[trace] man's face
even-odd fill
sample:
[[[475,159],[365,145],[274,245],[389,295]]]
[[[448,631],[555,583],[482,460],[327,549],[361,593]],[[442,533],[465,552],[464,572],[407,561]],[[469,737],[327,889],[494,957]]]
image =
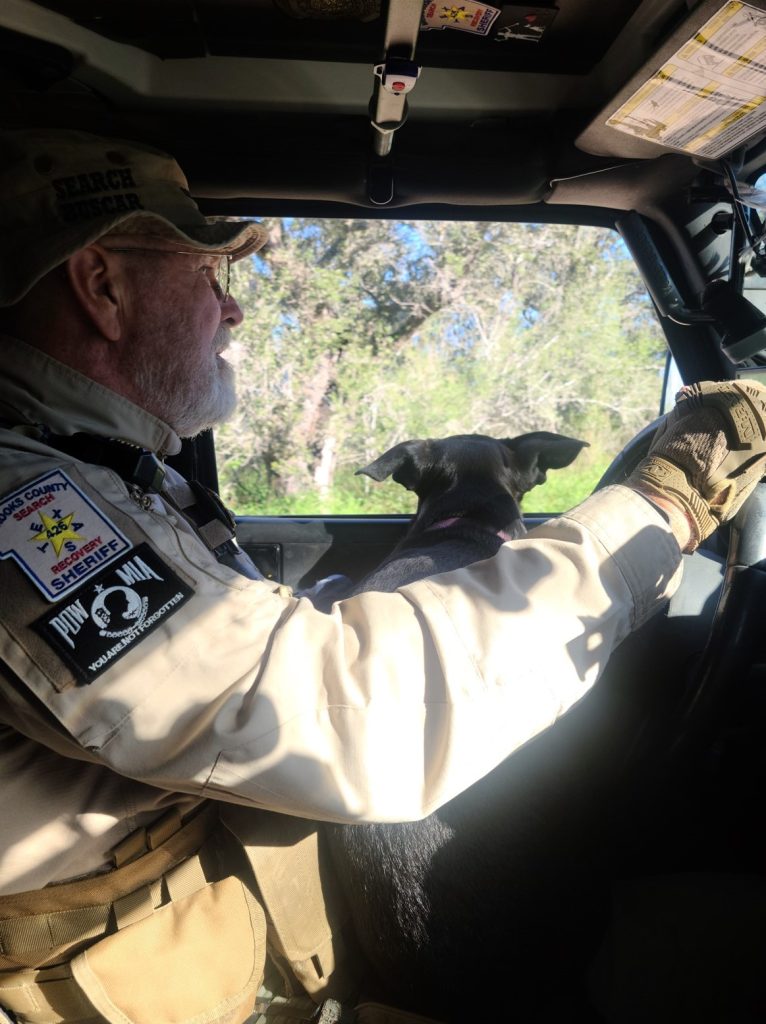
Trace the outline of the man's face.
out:
[[[228,418],[236,406],[234,370],[222,355],[230,340],[230,330],[242,321],[242,312],[233,297],[222,298],[214,277],[219,256],[177,254],[172,244],[160,239],[126,236],[104,240],[104,248],[141,247],[141,251],[119,254],[130,261],[131,297],[126,318],[131,341],[124,349],[122,372],[131,382],[138,404],[167,423],[181,436],[191,436]]]

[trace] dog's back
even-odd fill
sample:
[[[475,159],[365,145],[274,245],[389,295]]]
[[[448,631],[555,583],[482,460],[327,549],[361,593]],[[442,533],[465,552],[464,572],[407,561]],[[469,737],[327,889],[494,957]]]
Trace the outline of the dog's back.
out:
[[[522,751],[426,820],[409,823],[327,827],[331,848],[351,904],[357,935],[379,982],[378,997],[448,1021],[468,1016],[483,1021],[506,1016],[497,1000],[512,975],[515,979],[514,1011],[523,1010],[525,993],[537,999],[532,973],[540,950],[562,947],[570,938],[565,929],[559,937],[551,904],[560,901],[560,888],[550,880],[548,851],[560,846],[566,815],[562,816],[556,782],[545,792],[546,766],[537,764],[533,793],[528,775],[536,755]],[[540,432],[502,441],[471,435],[430,442],[403,442],[361,471],[380,481],[389,475],[418,494],[419,504],[411,529],[392,554],[354,589],[392,591],[408,583],[492,556],[505,541],[525,534],[518,503],[525,492],[543,480],[548,469],[570,464],[585,443]],[[577,834],[583,823],[579,813],[573,831]],[[396,756],[396,736],[391,737],[392,758]],[[553,814],[544,810],[546,801],[556,808]]]
[[[352,589],[354,594],[370,591],[392,592],[407,584],[488,558],[495,554],[503,542],[500,536],[468,522],[450,525],[406,541],[359,584]],[[524,532],[520,519],[519,526],[514,531],[514,536],[521,536]]]

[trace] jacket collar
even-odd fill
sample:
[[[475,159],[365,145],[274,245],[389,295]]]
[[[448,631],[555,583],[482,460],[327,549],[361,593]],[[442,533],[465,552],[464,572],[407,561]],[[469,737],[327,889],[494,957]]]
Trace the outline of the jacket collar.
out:
[[[178,453],[181,447],[180,439],[169,426],[130,401],[20,340],[0,334],[0,418],[14,425],[44,425],[55,433],[66,434],[81,432],[123,440],[150,450],[161,458]]]

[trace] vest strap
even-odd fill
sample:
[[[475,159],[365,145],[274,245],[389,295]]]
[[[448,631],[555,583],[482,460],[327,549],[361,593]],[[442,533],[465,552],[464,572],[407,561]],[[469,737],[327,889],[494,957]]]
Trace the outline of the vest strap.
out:
[[[216,860],[212,850],[202,848],[218,822],[217,807],[207,804],[203,809],[155,848],[111,871],[74,882],[51,885],[38,890],[0,896],[0,969],[40,968],[72,955],[75,951],[113,928],[117,930],[146,916],[163,903],[183,898],[202,886],[216,875]]]
[[[235,521],[216,493],[197,481],[169,482],[165,466],[152,451],[119,439],[102,437],[81,432],[70,435],[56,434],[43,427],[43,439],[45,443],[81,461],[110,468],[128,484],[138,488],[140,493],[158,493],[185,518],[218,561],[248,578],[262,580],[262,575],[238,545],[235,536]]]
[[[221,821],[242,846],[256,881],[269,924],[269,951],[280,968],[286,966],[302,987],[314,1000],[335,999],[345,1002],[358,990],[362,969],[362,959],[354,938],[349,908],[335,874],[316,822],[263,811],[257,815],[237,805],[221,805]]]
[[[105,466],[113,470],[125,481],[136,485],[149,492],[159,492],[162,488],[166,473],[165,467],[157,456],[149,450],[125,441],[113,438],[107,438],[82,432],[66,435],[56,434],[44,427],[43,432],[43,442],[84,462]]]

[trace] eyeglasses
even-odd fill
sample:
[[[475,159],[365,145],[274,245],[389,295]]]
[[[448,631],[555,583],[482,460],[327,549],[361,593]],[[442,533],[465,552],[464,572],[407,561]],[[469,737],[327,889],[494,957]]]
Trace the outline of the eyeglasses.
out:
[[[217,258],[217,264],[204,266],[192,272],[204,272],[213,276],[208,278],[210,284],[219,301],[224,304],[229,298],[231,254],[211,254],[210,258]],[[207,255],[199,252],[166,250],[143,247],[114,247],[104,246],[109,252],[122,253],[140,252],[164,255],[191,255],[199,257]]]

